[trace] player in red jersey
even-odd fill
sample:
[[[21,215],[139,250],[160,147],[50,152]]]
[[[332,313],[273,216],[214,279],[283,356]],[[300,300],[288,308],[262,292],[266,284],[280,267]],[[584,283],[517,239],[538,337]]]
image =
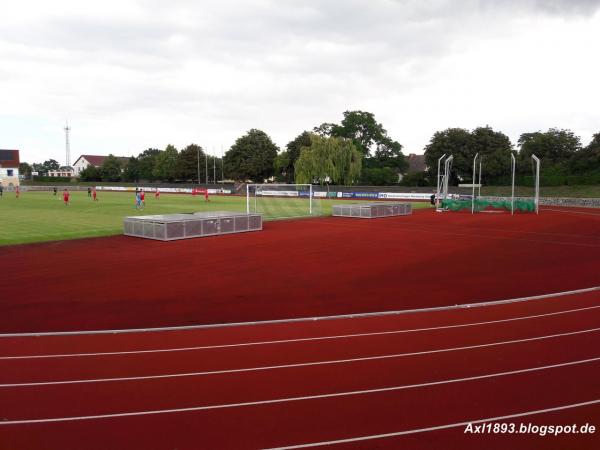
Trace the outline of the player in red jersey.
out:
[[[93,188],[92,193],[93,200],[94,202],[98,201],[97,197],[97,193],[96,188]]]
[[[64,189],[63,194],[63,199],[65,206],[69,206],[70,204],[70,195],[67,189]]]
[[[16,186],[16,198],[19,198],[20,194],[20,187],[18,186]]]
[[[208,189],[205,189],[204,192],[205,201],[208,202],[209,202],[209,196]]]
[[[158,188],[156,188],[155,195],[155,199],[158,200],[159,200],[160,196],[160,192]]]
[[[140,190],[140,198],[142,206],[145,207],[145,192],[142,190]]]

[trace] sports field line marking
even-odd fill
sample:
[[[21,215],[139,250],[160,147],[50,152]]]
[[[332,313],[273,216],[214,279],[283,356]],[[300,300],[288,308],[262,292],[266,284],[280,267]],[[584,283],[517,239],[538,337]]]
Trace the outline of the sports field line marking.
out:
[[[581,289],[510,299],[461,304],[437,307],[421,308],[404,310],[386,311],[325,316],[268,320],[261,321],[239,322],[198,325],[163,327],[136,328],[130,329],[95,330],[79,331],[43,332],[12,333],[0,334],[0,338],[23,337],[57,336],[113,334],[156,332],[193,330],[242,326],[254,326],[325,320],[332,320],[383,316],[404,314],[425,313],[491,306],[546,299],[592,292],[600,291],[600,285]]]
[[[596,399],[590,401],[558,406],[550,408],[529,411],[507,415],[473,420],[462,422],[435,426],[424,428],[407,430],[376,435],[372,435],[328,441],[317,442],[279,447],[272,447],[263,450],[289,450],[348,443],[387,438],[400,436],[441,430],[467,426],[470,424],[477,424],[489,422],[497,422],[503,420],[542,414],[571,409],[593,405],[600,403],[600,399]]]
[[[418,356],[501,346],[506,345],[545,340],[600,331],[600,327],[590,329],[552,335],[538,336],[537,337],[481,344],[415,352],[411,352],[365,357],[320,361],[301,363],[234,369],[230,369],[211,371],[142,376],[93,379],[74,380],[39,382],[22,383],[0,384],[0,388],[11,388],[56,385],[81,384],[134,381],[175,378],[204,376],[254,372],[295,368],[342,364],[370,361],[394,359],[405,357]]]
[[[589,215],[596,216],[600,216],[600,213],[596,213],[584,211],[572,211],[564,209],[546,208],[540,208],[540,210],[551,211],[564,213],[577,214]],[[591,206],[590,209],[592,208]]]
[[[156,410],[83,416],[77,416],[41,419],[8,420],[0,421],[0,426],[24,424],[62,422],[114,418],[188,412],[231,408],[262,405],[275,404],[320,399],[353,396],[396,391],[479,380],[535,372],[552,369],[592,363],[600,361],[600,357],[562,363],[503,372],[499,372],[482,375],[423,383],[362,390],[341,392],[308,396],[283,398],[226,404]]]
[[[288,339],[265,341],[254,341],[241,343],[186,347],[181,347],[162,349],[138,350],[111,352],[95,352],[63,354],[30,355],[10,356],[1,356],[0,360],[40,359],[82,357],[111,356],[156,353],[161,353],[204,350],[253,346],[269,345],[326,340],[346,339],[353,338],[400,334],[405,334],[418,332],[442,330],[512,322],[584,311],[600,308],[600,305],[541,314],[501,319],[490,321],[476,322],[461,324],[422,328],[363,333]]]

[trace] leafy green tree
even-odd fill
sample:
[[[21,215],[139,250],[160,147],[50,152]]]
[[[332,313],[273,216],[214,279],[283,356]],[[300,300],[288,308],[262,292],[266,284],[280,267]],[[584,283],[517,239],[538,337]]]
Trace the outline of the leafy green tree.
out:
[[[295,163],[299,157],[302,149],[311,145],[311,133],[305,131],[292,140],[286,146],[286,150],[278,155],[274,163],[275,175],[278,181],[290,183],[294,182],[294,167]]]
[[[139,177],[144,180],[151,181],[155,180],[155,176],[153,175],[157,157],[161,152],[159,149],[149,148],[138,155],[139,169]]]
[[[102,179],[102,175],[101,170],[92,165],[90,165],[84,169],[79,173],[79,177],[81,181],[101,181]]]
[[[100,169],[101,176],[103,181],[120,181],[122,174],[122,169],[120,160],[110,153],[109,155],[104,161]]]
[[[295,178],[297,183],[309,183],[318,182],[322,184],[328,182],[349,185],[354,183],[358,180],[362,167],[362,155],[350,139],[333,137],[328,138],[312,134],[310,147],[304,148],[295,164]]]
[[[372,168],[363,168],[361,175],[361,183],[367,185],[373,186],[377,186],[390,185],[398,183],[399,175],[390,167],[374,167]]]
[[[451,182],[454,182],[472,178],[472,165],[474,153],[471,148],[471,134],[468,130],[460,128],[450,128],[443,131],[439,131],[435,133],[425,148],[424,152],[426,164],[435,180],[437,176],[437,163],[439,158],[444,154],[448,156],[453,155],[454,158],[451,171]]]
[[[311,132],[305,131],[287,144],[286,147],[289,159],[287,170],[293,177],[294,167],[295,163],[300,156],[302,149],[311,146]]]
[[[45,173],[45,169],[43,164],[41,163],[33,163],[32,168],[32,170],[33,172],[37,172],[41,175]]]
[[[581,149],[581,145],[580,138],[569,130],[552,128],[545,132],[523,133],[517,142],[520,147],[519,156],[521,170],[527,173],[530,169],[530,161],[531,155],[535,154],[538,158],[543,159],[543,168],[552,168],[553,166],[566,165],[568,161],[575,153]]]
[[[226,176],[233,179],[242,181],[249,180],[260,182],[274,175],[274,162],[278,152],[278,148],[266,133],[257,129],[252,129],[243,136],[237,139],[233,146],[228,150],[224,156],[224,163],[227,171]]]
[[[276,179],[279,182],[285,183],[286,182],[292,182],[294,174],[292,165],[290,169],[290,156],[289,151],[284,151],[277,155],[274,161],[274,171]]]
[[[124,181],[135,182],[137,183],[140,179],[140,166],[139,162],[137,158],[132,156],[128,160],[122,174],[122,178]]]
[[[57,170],[60,168],[60,164],[55,160],[54,159],[50,159],[43,162],[43,172],[45,172],[46,173],[50,171]]]
[[[478,152],[482,160],[483,164],[482,171],[483,180],[510,175],[511,171],[511,153],[513,150],[512,144],[509,137],[501,132],[494,131],[490,126],[475,128],[471,133],[470,150],[473,158]]]
[[[569,162],[569,170],[571,174],[576,175],[595,172],[600,172],[600,133],[596,133],[593,137],[591,142],[584,148],[574,153]]]
[[[362,111],[345,111],[341,124],[324,123],[314,129],[314,132],[322,136],[340,137],[352,139],[358,149],[365,158],[365,167],[376,168],[391,167],[398,173],[404,173],[408,167],[408,163],[402,153],[402,147],[400,143],[390,138],[382,124],[377,122],[373,113]]]
[[[418,187],[429,186],[433,185],[432,180],[425,171],[418,172],[408,173],[404,176],[400,182],[400,185],[405,186],[411,186]]]
[[[29,164],[25,162],[21,162],[19,166],[19,174],[26,177],[31,177],[32,168]]]
[[[156,158],[153,170],[153,176],[158,179],[164,181],[169,181],[171,182],[175,180],[177,176],[178,156],[178,151],[174,146],[169,144],[164,151],[159,153]]]
[[[177,178],[183,180],[192,180],[199,183],[206,181],[206,160],[205,162],[206,155],[202,147],[196,144],[190,144],[179,152],[177,164]],[[198,180],[198,165],[200,168],[200,180]]]

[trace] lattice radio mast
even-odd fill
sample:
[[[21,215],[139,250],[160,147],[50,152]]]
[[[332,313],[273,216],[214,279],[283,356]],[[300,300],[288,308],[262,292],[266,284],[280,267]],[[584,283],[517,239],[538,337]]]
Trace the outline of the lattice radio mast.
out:
[[[68,122],[66,122],[64,129],[65,133],[65,137],[66,155],[66,166],[70,166],[70,139],[69,134],[71,129],[68,124]]]

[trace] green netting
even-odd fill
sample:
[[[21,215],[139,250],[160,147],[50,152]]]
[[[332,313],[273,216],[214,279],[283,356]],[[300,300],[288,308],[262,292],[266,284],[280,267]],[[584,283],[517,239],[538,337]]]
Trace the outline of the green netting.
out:
[[[474,208],[475,212],[479,212],[488,209],[502,210],[511,211],[511,200],[494,200],[476,199],[474,203]],[[472,207],[472,200],[464,200],[442,199],[442,208],[452,211],[468,210],[470,211]],[[515,200],[514,205],[514,211],[527,212],[535,212],[535,202],[532,200]]]

